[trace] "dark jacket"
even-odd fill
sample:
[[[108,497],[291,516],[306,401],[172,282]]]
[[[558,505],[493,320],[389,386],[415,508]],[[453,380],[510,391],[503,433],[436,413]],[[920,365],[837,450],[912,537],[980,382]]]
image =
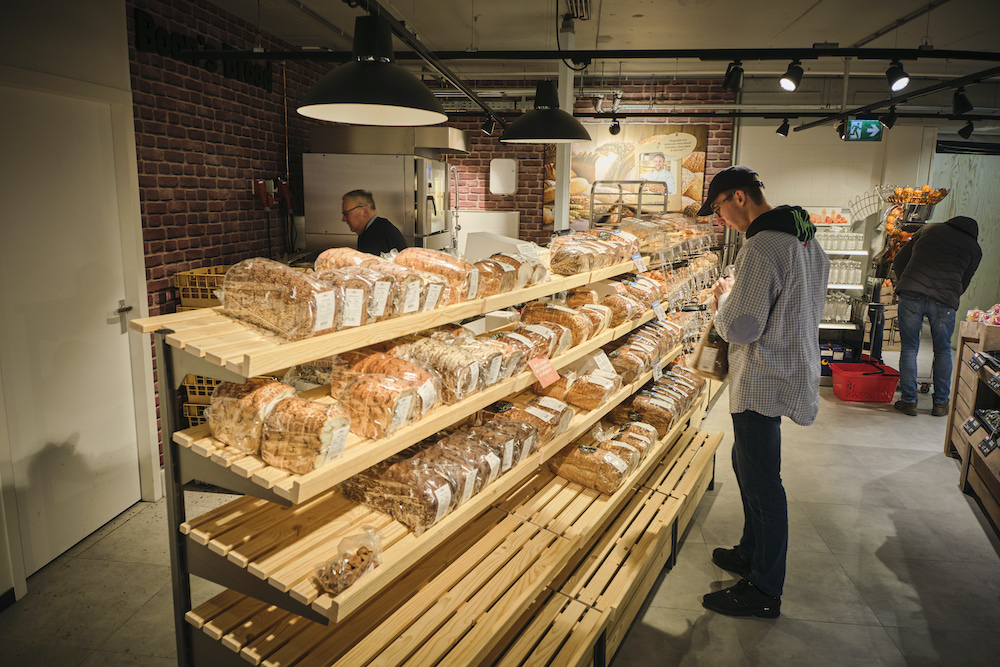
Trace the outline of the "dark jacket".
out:
[[[959,216],[942,223],[934,223],[926,225],[916,232],[909,242],[900,249],[893,262],[893,268],[898,278],[895,288],[896,293],[909,292],[924,295],[952,309],[958,309],[960,296],[965,292],[981,260],[982,254],[978,241],[978,224],[973,218]]]
[[[400,250],[408,247],[405,239],[399,230],[388,220],[378,216],[368,227],[359,234],[357,248],[360,251],[376,255],[387,252],[393,249]]]

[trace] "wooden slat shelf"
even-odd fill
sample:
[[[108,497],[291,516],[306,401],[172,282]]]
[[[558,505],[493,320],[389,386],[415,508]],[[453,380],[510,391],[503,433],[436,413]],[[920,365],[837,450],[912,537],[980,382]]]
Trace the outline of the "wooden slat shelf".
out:
[[[623,615],[613,601],[628,605],[631,613],[641,604],[650,576],[658,575],[657,561],[671,554],[676,540],[676,519],[685,500],[637,485],[643,475],[658,467],[660,455],[684,456],[667,436],[651,454],[648,469],[636,471],[623,489],[602,503],[603,513],[573,508],[577,529],[560,532],[496,507],[463,522],[464,527],[422,559],[417,567],[395,577],[394,585],[381,591],[346,622],[324,627],[249,597],[227,591],[187,613],[186,621],[229,651],[234,661],[217,660],[214,664],[238,664],[236,655],[252,664],[309,666],[332,665],[372,665],[589,664],[593,639]],[[683,441],[696,446],[711,438],[691,426]],[[551,474],[540,474],[551,483]],[[563,485],[563,493],[575,493]],[[215,522],[222,515],[212,512]]]
[[[331,487],[439,431],[442,424],[452,424],[499,400],[525,389],[535,383],[535,377],[529,370],[449,406],[437,406],[418,421],[402,428],[389,437],[373,441],[349,434],[343,456],[309,473],[295,475],[267,465],[259,456],[245,454],[213,438],[206,423],[174,433],[173,439],[179,445],[219,466],[218,476],[208,481],[227,487],[226,476],[234,476],[250,482],[260,488],[259,495],[272,499],[272,494],[292,504],[298,504],[318,495]],[[655,315],[651,309],[634,321],[624,323],[574,347],[553,359],[553,366],[558,369],[564,368],[615,339],[654,319]],[[328,402],[333,400],[326,389],[320,388],[301,394],[313,400]],[[674,359],[681,350],[678,346],[665,359]],[[247,488],[245,484],[241,490],[248,493]],[[233,479],[234,484],[241,480]]]
[[[219,570],[235,566],[270,584],[278,593],[287,593],[291,601],[286,606],[307,605],[330,621],[339,622],[370,601],[403,572],[459,531],[467,522],[536,474],[542,464],[575,439],[585,434],[602,416],[652,378],[649,370],[593,411],[578,410],[566,432],[562,433],[418,537],[388,516],[346,500],[337,492],[329,490],[291,508],[284,508],[257,498],[246,496],[180,525],[179,530],[191,540],[190,551],[202,549],[217,557]],[[345,536],[358,533],[364,524],[375,525],[383,534],[383,565],[336,598],[321,591],[312,579],[312,566],[328,559],[332,549]],[[679,348],[661,361],[665,365],[679,352]],[[703,406],[700,400],[685,419]]]
[[[218,307],[131,320],[130,327],[141,333],[151,333],[163,329],[174,330],[165,338],[168,345],[205,359],[215,365],[247,377],[275,372],[296,364],[333,355],[338,353],[519,304],[634,270],[632,260],[591,272],[568,276],[553,276],[550,281],[502,294],[452,305],[430,311],[414,313],[396,318],[299,341],[283,341],[261,330],[223,315]]]

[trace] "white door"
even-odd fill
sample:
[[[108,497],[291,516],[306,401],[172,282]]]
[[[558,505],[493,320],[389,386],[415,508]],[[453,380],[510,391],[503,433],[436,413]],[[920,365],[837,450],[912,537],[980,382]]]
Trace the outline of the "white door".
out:
[[[128,342],[115,311],[125,292],[110,108],[108,103],[0,86],[0,200],[3,204],[0,250],[0,361],[25,574],[31,574],[140,499],[139,462]]]

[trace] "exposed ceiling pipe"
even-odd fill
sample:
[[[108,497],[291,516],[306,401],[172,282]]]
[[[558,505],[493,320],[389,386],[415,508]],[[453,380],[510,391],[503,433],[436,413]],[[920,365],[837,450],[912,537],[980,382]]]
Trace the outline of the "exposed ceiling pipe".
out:
[[[934,9],[945,4],[951,0],[931,0],[927,5],[919,8],[876,31],[870,35],[855,43],[853,47],[858,48],[863,46],[921,16],[928,13]]]

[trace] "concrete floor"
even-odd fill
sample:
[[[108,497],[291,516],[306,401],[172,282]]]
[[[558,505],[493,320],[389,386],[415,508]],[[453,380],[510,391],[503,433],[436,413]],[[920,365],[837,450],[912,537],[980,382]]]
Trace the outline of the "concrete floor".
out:
[[[644,664],[724,665],[757,664],[912,664],[995,665],[1000,651],[1000,545],[976,504],[957,489],[958,465],[941,454],[946,419],[929,417],[930,395],[920,395],[920,416],[910,418],[893,411],[890,404],[846,404],[822,388],[820,415],[815,425],[805,428],[783,421],[784,477],[789,500],[790,548],[781,619],[730,619],[701,608],[702,594],[732,584],[733,577],[711,564],[710,553],[717,546],[731,546],[739,539],[742,511],[730,463],[731,434],[725,439],[719,452],[715,490],[707,493],[681,546],[677,568],[665,572],[615,659],[616,667]],[[20,667],[149,665],[157,667],[175,664],[165,504],[139,503],[30,578],[28,596],[0,614],[0,664]],[[196,515],[233,498],[225,494],[188,493],[189,515]],[[706,430],[732,432],[725,394],[703,423]],[[193,578],[196,603],[218,593],[219,586]]]

